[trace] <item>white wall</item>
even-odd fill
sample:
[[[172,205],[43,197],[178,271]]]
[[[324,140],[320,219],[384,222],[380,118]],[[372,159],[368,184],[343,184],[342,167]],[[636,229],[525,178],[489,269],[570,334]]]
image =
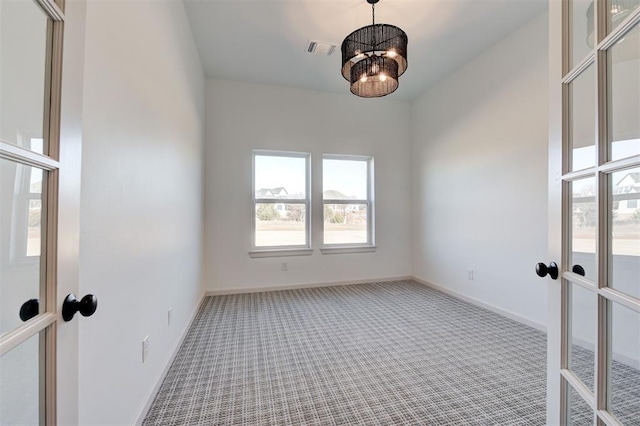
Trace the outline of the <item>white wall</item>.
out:
[[[205,169],[206,206],[205,235],[205,275],[208,290],[233,290],[405,276],[410,274],[410,175],[409,171],[410,107],[408,103],[381,99],[361,99],[349,94],[346,81],[344,95],[340,95],[227,81],[207,80],[207,119]],[[252,148],[309,152],[312,156],[312,222],[315,231],[312,235],[314,253],[310,256],[271,258],[250,258],[252,207]],[[322,216],[321,159],[324,153],[372,155],[375,160],[376,240],[378,247],[376,253],[322,255],[319,249]],[[288,262],[288,272],[281,271],[282,261]]]
[[[79,424],[132,424],[161,374],[203,292],[200,273],[202,217],[202,146],[204,134],[204,76],[181,1],[90,1],[87,8],[86,51],[84,97],[80,258],[80,296],[91,292],[99,298],[99,307],[94,317],[75,319],[80,323]],[[149,360],[141,362],[141,342],[147,334],[150,338]],[[167,326],[167,309],[173,306],[173,324]]]
[[[547,144],[548,78],[547,19],[546,12],[476,58],[421,96],[412,106],[412,145],[413,275],[423,280],[541,324],[546,324],[546,283],[534,274],[534,263],[547,260]],[[474,281],[467,280],[467,269],[474,269]]]

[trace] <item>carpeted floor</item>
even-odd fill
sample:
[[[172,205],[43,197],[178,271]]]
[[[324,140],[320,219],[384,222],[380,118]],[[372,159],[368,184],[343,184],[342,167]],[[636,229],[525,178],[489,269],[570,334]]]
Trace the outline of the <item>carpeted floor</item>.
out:
[[[610,410],[624,426],[640,426],[640,371],[622,363],[614,361],[611,370],[611,396],[612,406]],[[594,390],[594,352],[574,344],[572,350],[572,360],[570,369],[581,379],[590,390]],[[571,420],[572,426],[589,426],[593,424],[593,411],[585,401],[574,390],[570,388]]]
[[[401,281],[347,286],[211,297],[205,300],[145,420],[145,425],[472,425],[541,425],[545,423],[546,375],[546,336],[541,332],[410,281]]]

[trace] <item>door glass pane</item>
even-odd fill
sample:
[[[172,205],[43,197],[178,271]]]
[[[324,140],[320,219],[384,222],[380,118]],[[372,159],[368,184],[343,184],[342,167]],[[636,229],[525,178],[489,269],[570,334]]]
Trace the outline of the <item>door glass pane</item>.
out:
[[[610,126],[609,137],[611,153],[611,159],[614,160],[640,154],[640,23],[629,32],[608,51],[608,60],[610,101],[608,107],[609,120]]]
[[[610,32],[621,24],[630,14],[636,8],[640,5],[640,0],[607,0],[607,15],[609,32]]]
[[[596,342],[597,296],[595,292],[589,290],[576,284],[570,283],[571,291],[570,305],[571,313],[570,319],[571,341],[571,346],[569,368],[587,387],[593,391],[594,387],[594,350]]]
[[[36,334],[24,342],[0,357],[0,425],[35,425],[40,424],[40,410],[42,397],[41,392],[41,362],[43,358],[43,349],[41,342],[40,334]]]
[[[612,214],[610,221],[610,286],[616,289],[636,297],[640,299],[640,167],[613,173],[610,177],[610,207]]]
[[[640,314],[626,307],[610,301],[609,303],[612,310],[612,321],[611,352],[612,356],[610,386],[610,411],[625,425],[640,425]]]
[[[573,67],[592,52],[594,44],[593,27],[594,29],[594,19],[593,0],[574,0],[570,2],[571,8],[570,16],[571,20],[571,67]]]
[[[306,208],[304,204],[270,203],[258,203],[256,206],[255,225],[256,229],[255,236],[255,247],[294,246],[304,246],[307,244],[306,237],[305,212]]]
[[[580,274],[593,281],[596,281],[596,235],[597,213],[595,198],[596,185],[595,184],[595,178],[578,179],[570,183],[570,187],[572,196],[571,201],[571,240],[570,263],[573,271]]]
[[[569,413],[570,425],[575,426],[593,426],[594,411],[591,408],[573,388],[567,381],[567,386],[569,390],[569,396],[568,400],[569,404]]]
[[[595,141],[595,81],[594,66],[591,65],[569,84],[570,98],[570,121],[571,125],[570,130],[570,165],[571,171],[579,170],[594,166],[596,158]]]
[[[43,174],[42,170],[20,164],[4,159],[0,159],[0,335],[23,324],[21,317],[21,309],[26,302],[31,301],[23,314],[37,314],[39,306],[43,306],[44,301],[39,301],[41,290],[40,285],[40,254],[43,212],[42,207],[42,186]]]
[[[364,244],[368,242],[367,231],[367,204],[324,204],[324,244]]]
[[[0,139],[29,149],[42,150],[42,145],[38,145],[37,140],[42,141],[45,105],[45,89],[47,46],[47,17],[35,1],[3,1],[0,16]]]

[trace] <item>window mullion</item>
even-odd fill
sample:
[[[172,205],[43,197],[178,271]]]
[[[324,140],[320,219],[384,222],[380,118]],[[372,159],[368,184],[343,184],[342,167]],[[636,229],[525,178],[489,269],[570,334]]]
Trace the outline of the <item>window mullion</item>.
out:
[[[358,200],[350,199],[347,200],[343,199],[336,199],[338,200],[330,199],[325,199],[323,200],[324,204],[366,204],[370,202],[368,200],[356,199]]]
[[[256,204],[308,204],[309,200],[307,199],[255,199],[254,202]]]

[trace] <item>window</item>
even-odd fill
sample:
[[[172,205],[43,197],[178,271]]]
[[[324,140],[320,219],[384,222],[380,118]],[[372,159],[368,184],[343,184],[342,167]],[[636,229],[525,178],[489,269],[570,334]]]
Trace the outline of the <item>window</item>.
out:
[[[303,153],[264,151],[254,150],[253,155],[253,208],[252,257],[259,257],[287,254],[292,255],[310,254],[309,220],[310,212],[309,165],[309,154]]]
[[[374,249],[374,230],[373,221],[374,216],[373,193],[373,157],[333,155],[324,155],[323,163],[323,253],[354,251],[369,251],[364,249]]]
[[[8,178],[3,182],[2,188],[7,194],[12,193],[13,199],[9,206],[11,229],[11,234],[9,238],[9,254],[11,261],[16,262],[32,261],[36,262],[40,260],[43,211],[42,189],[43,185],[43,169],[23,164],[18,164],[2,159],[0,165],[3,176]],[[41,154],[43,146],[43,138],[31,138],[27,148]]]
[[[27,237],[26,252],[26,257],[35,257],[40,256],[41,244],[41,228],[42,206],[42,195],[43,173],[42,169],[32,168],[25,168],[25,172],[30,175],[25,181],[29,184],[28,191],[24,191],[27,195],[28,201]],[[44,142],[42,138],[30,138],[30,149],[43,155]]]

